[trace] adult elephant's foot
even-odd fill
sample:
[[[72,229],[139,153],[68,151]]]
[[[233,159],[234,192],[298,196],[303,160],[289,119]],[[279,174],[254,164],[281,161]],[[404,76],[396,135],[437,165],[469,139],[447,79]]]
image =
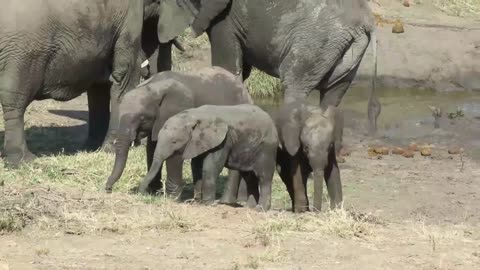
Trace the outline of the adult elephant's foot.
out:
[[[20,167],[23,164],[31,162],[38,157],[32,153],[27,149],[23,150],[25,151],[20,152],[16,151],[14,152],[10,152],[6,151],[3,156],[5,164],[5,167],[10,168],[16,169]]]
[[[103,139],[93,138],[89,137],[84,144],[83,147],[84,150],[89,152],[98,150],[102,145]]]

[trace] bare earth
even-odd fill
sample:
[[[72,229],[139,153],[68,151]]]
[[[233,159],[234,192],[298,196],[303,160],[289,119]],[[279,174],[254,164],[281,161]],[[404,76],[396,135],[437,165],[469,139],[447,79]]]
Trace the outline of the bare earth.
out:
[[[110,195],[102,193],[102,187],[111,167],[113,156],[105,154],[81,154],[85,160],[100,156],[108,160],[106,165],[98,160],[98,168],[83,167],[85,174],[76,177],[79,186],[33,181],[35,174],[58,176],[59,182],[72,176],[71,168],[76,164],[54,162],[49,156],[60,154],[60,159],[74,153],[86,136],[86,97],[82,96],[70,102],[43,101],[32,104],[26,117],[28,141],[35,153],[46,156],[40,162],[18,172],[5,169],[0,163],[0,270],[13,269],[214,269],[224,270],[245,269],[438,269],[480,269],[480,164],[467,153],[455,155],[446,153],[453,141],[442,135],[453,130],[432,131],[420,139],[407,135],[397,140],[389,140],[381,136],[387,133],[384,123],[379,138],[371,139],[358,132],[359,126],[364,126],[365,115],[347,115],[345,135],[345,144],[351,152],[340,165],[345,199],[344,211],[296,215],[288,212],[290,203],[279,177],[275,178],[274,210],[261,214],[244,208],[219,205],[205,206],[188,203],[176,203],[159,198],[147,198],[118,191]],[[431,144],[432,157],[422,157],[418,151],[413,159],[395,155],[369,157],[366,152],[370,145],[403,146],[413,141],[423,144]],[[182,63],[195,67],[208,64],[208,56],[203,53]],[[95,186],[80,183],[84,176],[86,180],[94,178]],[[139,157],[143,158],[142,149],[137,149]],[[324,211],[328,204],[325,198]]]

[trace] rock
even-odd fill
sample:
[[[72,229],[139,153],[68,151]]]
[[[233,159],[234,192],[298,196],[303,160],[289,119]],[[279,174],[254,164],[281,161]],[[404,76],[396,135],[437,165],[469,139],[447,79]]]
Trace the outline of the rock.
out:
[[[336,159],[337,159],[337,163],[345,163],[346,161],[346,159],[345,158],[341,156],[337,156]]]
[[[413,158],[415,154],[414,155],[414,151],[408,150],[407,150],[403,152],[402,155],[403,157],[408,158]]]
[[[408,150],[415,152],[419,151],[418,146],[416,143],[412,143],[408,146]]]
[[[420,152],[422,156],[431,156],[432,152],[433,151],[429,148],[422,148]]]
[[[375,148],[375,152],[378,154],[385,155],[389,155],[390,149],[387,147],[378,147],[380,148]]]
[[[342,148],[339,152],[339,156],[343,157],[346,156],[350,156],[352,152],[351,150],[344,147],[345,148]]]
[[[407,7],[411,7],[410,6],[409,0],[404,0],[403,2],[403,6]]]
[[[402,155],[406,150],[400,147],[396,147],[392,149],[392,154],[397,155]]]
[[[371,159],[371,157],[374,157],[378,155],[375,151],[375,150],[371,148],[370,147],[368,151],[368,155]]]
[[[404,33],[404,27],[402,22],[398,19],[397,19],[394,24],[392,28],[392,33],[396,33],[396,34],[400,33]]]
[[[448,153],[454,155],[460,154],[464,152],[464,149],[461,147],[457,146],[453,146],[448,149]]]

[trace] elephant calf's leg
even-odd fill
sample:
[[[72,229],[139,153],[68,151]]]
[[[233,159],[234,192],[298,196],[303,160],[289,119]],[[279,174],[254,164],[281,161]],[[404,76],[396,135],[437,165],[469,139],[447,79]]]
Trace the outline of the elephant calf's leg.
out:
[[[167,159],[166,163],[167,173],[166,188],[165,192],[170,195],[174,196],[175,198],[179,198],[182,192],[185,185],[185,181],[183,179],[183,159],[181,155],[175,155]]]
[[[216,192],[216,182],[226,162],[228,156],[227,152],[223,149],[219,149],[218,151],[208,154],[205,158],[203,162],[202,177],[203,175],[202,182],[202,201],[206,203],[210,203],[214,201],[216,197],[215,198]]]
[[[343,200],[342,184],[341,183],[340,173],[334,152],[329,153],[328,164],[324,171],[324,178],[326,182],[328,192],[330,199],[330,205],[331,209],[340,208]]]
[[[305,172],[305,168],[304,168],[306,164],[302,164],[303,160],[300,157],[300,153],[296,153],[298,154],[290,159],[290,164],[292,176],[294,197],[294,207],[293,211],[297,213],[308,211],[309,207],[308,199],[306,189],[306,180],[308,176]]]
[[[225,204],[233,204],[237,202],[237,196],[239,188],[240,182],[240,173],[239,171],[230,169],[229,172],[227,181],[225,185],[224,191],[221,200],[220,198],[220,203]]]
[[[196,157],[191,160],[191,167],[193,182],[194,187],[193,198],[195,200],[199,200],[201,199],[202,189],[202,183],[203,183],[202,179],[203,175],[202,176],[203,164],[203,158],[201,157]]]

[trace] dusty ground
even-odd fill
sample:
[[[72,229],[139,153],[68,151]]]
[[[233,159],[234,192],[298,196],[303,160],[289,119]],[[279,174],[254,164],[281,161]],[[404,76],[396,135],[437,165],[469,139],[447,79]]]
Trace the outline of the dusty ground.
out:
[[[0,270],[11,269],[282,269],[478,269],[480,265],[480,169],[478,161],[472,159],[469,151],[460,155],[449,155],[446,148],[466,140],[457,130],[464,131],[468,121],[471,132],[479,131],[480,121],[467,115],[468,120],[458,120],[462,128],[449,123],[436,130],[430,127],[430,122],[413,131],[411,124],[401,124],[415,113],[427,115],[423,97],[411,107],[400,99],[383,94],[381,100],[385,107],[378,138],[373,139],[363,136],[365,101],[355,102],[356,96],[347,99],[345,144],[352,152],[340,166],[345,196],[344,210],[319,214],[294,215],[287,211],[290,203],[279,177],[274,180],[274,209],[267,213],[257,213],[241,207],[236,208],[218,205],[210,207],[175,203],[165,199],[132,195],[127,192],[145,175],[144,150],[142,146],[133,150],[125,173],[112,195],[103,194],[102,189],[113,162],[113,156],[105,153],[76,153],[86,134],[86,96],[65,103],[44,101],[32,104],[27,115],[27,138],[32,150],[43,157],[19,170],[7,170],[0,164]],[[413,159],[392,155],[369,158],[366,151],[370,145],[404,146],[413,141],[423,144],[432,144],[432,157],[422,157],[417,151]],[[208,64],[208,50],[195,45],[202,53],[191,52],[191,56],[182,60],[181,69]],[[475,144],[464,144],[465,149],[474,148]],[[186,169],[185,178],[191,179]]]

